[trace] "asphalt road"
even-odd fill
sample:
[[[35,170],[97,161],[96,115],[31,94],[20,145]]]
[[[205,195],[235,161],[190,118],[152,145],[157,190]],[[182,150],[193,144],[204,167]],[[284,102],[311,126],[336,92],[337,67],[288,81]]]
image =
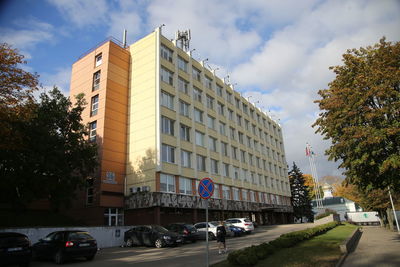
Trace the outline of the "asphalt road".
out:
[[[192,244],[186,244],[175,247],[168,247],[159,249],[151,247],[135,247],[131,248],[125,247],[118,247],[103,249],[99,251],[93,261],[77,260],[70,261],[64,264],[66,266],[83,266],[88,267],[93,266],[100,267],[113,266],[111,267],[126,266],[130,266],[151,267],[155,266],[170,267],[202,267],[206,266],[206,241],[199,241]],[[227,242],[228,252],[249,246],[259,244],[266,241],[270,241],[275,239],[284,233],[300,230],[315,226],[309,223],[307,224],[294,224],[259,227],[251,234],[240,237],[231,238],[227,238]],[[218,249],[216,241],[210,241],[209,246],[209,260],[210,264],[218,262],[226,258],[227,254],[218,255]],[[30,266],[56,266],[55,262],[45,261],[34,261]]]

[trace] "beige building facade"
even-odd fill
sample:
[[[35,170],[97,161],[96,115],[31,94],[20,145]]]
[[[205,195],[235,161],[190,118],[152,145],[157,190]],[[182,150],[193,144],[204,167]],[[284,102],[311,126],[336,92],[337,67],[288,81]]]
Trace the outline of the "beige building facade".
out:
[[[99,199],[91,204],[104,212],[104,222],[132,224],[151,223],[164,224],[182,220],[192,223],[203,220],[205,204],[197,195],[198,182],[208,176],[215,182],[214,197],[209,201],[211,219],[225,219],[229,217],[250,217],[262,224],[283,223],[291,221],[292,208],[290,202],[290,190],[281,127],[268,116],[220,78],[202,62],[195,61],[191,54],[163,36],[158,28],[153,32],[126,48],[112,41],[104,43],[77,61],[73,67],[71,83],[71,95],[83,92],[92,106],[83,119],[90,126],[92,138],[99,143],[101,158],[100,170],[94,180],[91,193]],[[92,116],[93,98],[98,95],[98,113]],[[102,62],[98,64],[99,54]]]

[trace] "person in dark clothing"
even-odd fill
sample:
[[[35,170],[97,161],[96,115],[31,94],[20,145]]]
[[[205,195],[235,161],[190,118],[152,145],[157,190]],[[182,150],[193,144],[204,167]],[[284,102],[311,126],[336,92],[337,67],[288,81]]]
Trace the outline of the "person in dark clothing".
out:
[[[227,252],[226,243],[226,239],[225,241],[226,233],[225,224],[222,220],[217,228],[217,240],[219,252],[219,254],[225,253]],[[223,246],[223,251],[221,251],[221,249]]]

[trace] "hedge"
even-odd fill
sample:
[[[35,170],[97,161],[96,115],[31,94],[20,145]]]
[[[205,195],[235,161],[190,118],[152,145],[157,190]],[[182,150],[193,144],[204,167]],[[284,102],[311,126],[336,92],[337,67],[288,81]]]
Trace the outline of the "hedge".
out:
[[[259,245],[255,246],[248,247],[243,249],[231,252],[228,256],[228,261],[231,265],[236,266],[251,266],[255,265],[258,261],[266,258],[271,255],[276,251],[283,248],[287,248],[292,247],[304,240],[310,239],[313,237],[324,233],[340,224],[339,222],[331,222],[329,223],[299,231],[289,233],[281,235],[280,237],[268,243],[263,243]]]
[[[324,209],[326,210],[322,213],[315,216],[314,220],[317,220],[328,216],[332,214],[336,214],[338,213],[334,210],[328,209]]]

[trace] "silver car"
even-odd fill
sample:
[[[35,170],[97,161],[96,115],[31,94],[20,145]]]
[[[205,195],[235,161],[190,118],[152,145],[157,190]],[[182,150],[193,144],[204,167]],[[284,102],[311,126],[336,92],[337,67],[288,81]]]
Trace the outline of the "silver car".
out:
[[[231,218],[226,220],[227,224],[228,223],[234,224],[232,225],[240,227],[244,229],[246,233],[252,233],[250,232],[254,231],[254,226],[251,220],[247,218]]]

